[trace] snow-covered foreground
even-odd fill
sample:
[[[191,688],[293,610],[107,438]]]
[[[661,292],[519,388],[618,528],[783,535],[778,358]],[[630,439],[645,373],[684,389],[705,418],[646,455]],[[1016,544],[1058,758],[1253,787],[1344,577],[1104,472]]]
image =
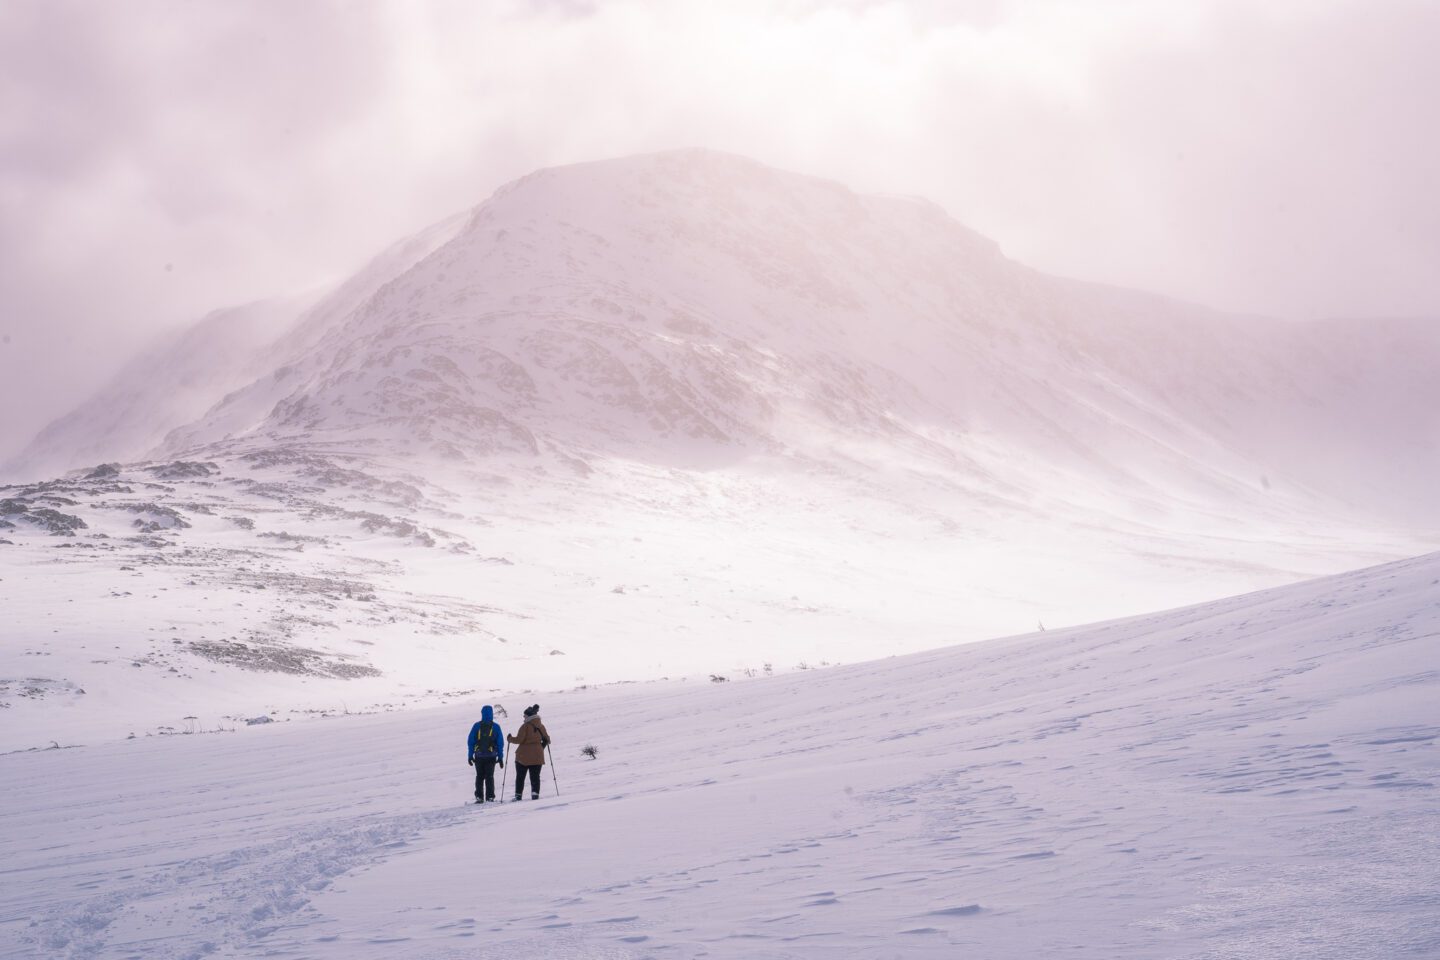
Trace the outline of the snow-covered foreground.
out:
[[[547,767],[542,801],[479,807],[464,804],[472,788],[462,740],[480,705],[245,728],[236,733],[166,737],[0,756],[0,954],[45,957],[751,957],[1440,957],[1440,554],[1317,581],[1130,620],[765,679],[621,686],[500,698],[512,715],[537,698],[555,741],[560,797]],[[578,756],[586,742],[600,749],[594,762]]]

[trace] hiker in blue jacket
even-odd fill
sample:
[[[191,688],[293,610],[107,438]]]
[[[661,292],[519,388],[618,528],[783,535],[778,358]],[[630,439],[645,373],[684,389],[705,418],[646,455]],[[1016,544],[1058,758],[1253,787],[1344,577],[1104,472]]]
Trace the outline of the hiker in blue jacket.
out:
[[[482,710],[482,719],[471,727],[467,740],[467,762],[476,770],[475,803],[492,802],[496,800],[494,773],[496,766],[504,767],[503,752],[504,736],[498,724],[494,722],[492,705],[485,705]]]

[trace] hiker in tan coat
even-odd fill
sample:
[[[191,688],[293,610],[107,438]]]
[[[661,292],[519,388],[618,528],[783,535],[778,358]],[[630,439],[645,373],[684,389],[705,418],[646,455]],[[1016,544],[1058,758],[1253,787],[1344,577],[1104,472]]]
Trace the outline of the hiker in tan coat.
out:
[[[539,798],[541,768],[545,762],[545,749],[551,743],[548,734],[539,716],[539,707],[537,703],[525,709],[524,714],[525,720],[516,733],[506,737],[508,742],[516,745],[515,759],[516,773],[514,800],[518,801],[522,799],[525,779],[528,772],[531,785],[531,799]]]

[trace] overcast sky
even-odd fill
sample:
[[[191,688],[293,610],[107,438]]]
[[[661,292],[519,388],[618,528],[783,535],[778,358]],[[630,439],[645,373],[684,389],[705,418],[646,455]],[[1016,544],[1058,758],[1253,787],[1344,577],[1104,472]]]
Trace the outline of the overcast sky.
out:
[[[723,0],[540,0],[364,3],[5,0],[0,6],[0,459],[86,395],[153,336],[217,307],[296,290],[342,274],[394,239],[482,200],[501,183],[542,166],[692,145],[724,149],[870,191],[924,195],[999,243],[1010,256],[1052,272],[1156,290],[1211,305],[1297,318],[1440,313],[1440,3],[1417,0]]]

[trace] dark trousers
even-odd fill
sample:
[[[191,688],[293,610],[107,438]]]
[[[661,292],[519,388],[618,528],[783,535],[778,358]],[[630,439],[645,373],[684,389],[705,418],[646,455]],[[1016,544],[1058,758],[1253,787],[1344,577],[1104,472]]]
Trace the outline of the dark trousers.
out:
[[[531,785],[532,797],[538,797],[540,789],[540,776],[543,764],[527,765],[516,762],[516,773],[515,800],[521,799],[523,792],[525,779],[528,772]]]
[[[475,760],[476,781],[475,792],[476,798],[491,801],[495,800],[495,784],[494,773],[498,762],[495,758]]]

